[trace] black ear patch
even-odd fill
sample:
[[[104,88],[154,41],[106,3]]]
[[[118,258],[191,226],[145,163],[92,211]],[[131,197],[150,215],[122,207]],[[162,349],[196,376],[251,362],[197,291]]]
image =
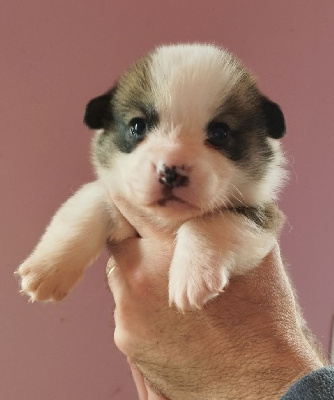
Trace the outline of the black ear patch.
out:
[[[112,111],[112,104],[111,104],[113,92],[115,90],[112,90],[107,93],[98,97],[94,98],[87,104],[85,113],[84,118],[84,123],[91,129],[99,129],[104,128],[109,125],[113,118]]]
[[[262,101],[262,107],[264,114],[265,120],[267,127],[269,136],[275,139],[279,139],[283,137],[286,131],[285,119],[283,113],[278,105],[267,98],[263,96]]]

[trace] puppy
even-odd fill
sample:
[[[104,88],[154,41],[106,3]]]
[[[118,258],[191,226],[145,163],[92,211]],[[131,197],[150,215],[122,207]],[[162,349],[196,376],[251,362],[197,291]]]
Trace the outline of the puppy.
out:
[[[84,186],[59,208],[33,252],[17,271],[21,278],[22,291],[29,295],[32,301],[59,300],[66,296],[82,275],[85,269],[96,259],[106,242],[118,242],[139,235],[117,209],[113,201],[116,197],[126,199],[147,218],[163,229],[168,229],[176,235],[174,254],[169,273],[169,302],[180,310],[199,308],[222,291],[232,275],[243,274],[258,265],[274,245],[283,219],[274,202],[285,178],[284,159],[279,140],[285,134],[285,121],[279,106],[260,93],[253,77],[233,55],[222,49],[206,44],[184,44],[159,47],[134,64],[108,92],[90,101],[87,106],[84,121],[89,128],[96,131],[92,146],[92,158],[98,179]]]

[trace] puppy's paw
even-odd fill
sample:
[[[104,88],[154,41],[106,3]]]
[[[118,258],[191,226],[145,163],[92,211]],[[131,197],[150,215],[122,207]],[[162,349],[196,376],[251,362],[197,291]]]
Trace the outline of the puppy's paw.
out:
[[[175,305],[177,309],[182,312],[195,309],[201,309],[207,301],[217,296],[223,291],[224,287],[228,284],[229,276],[228,270],[220,265],[204,264],[192,263],[187,260],[187,263],[180,264],[178,261],[176,266],[173,261],[170,271],[169,290],[169,302],[170,306]]]
[[[57,264],[50,264],[44,261],[38,261],[28,258],[18,269],[15,273],[17,275],[21,278],[21,292],[28,295],[31,301],[58,301],[64,298],[70,291],[75,284],[81,277],[83,273],[83,269],[73,268],[73,265]]]

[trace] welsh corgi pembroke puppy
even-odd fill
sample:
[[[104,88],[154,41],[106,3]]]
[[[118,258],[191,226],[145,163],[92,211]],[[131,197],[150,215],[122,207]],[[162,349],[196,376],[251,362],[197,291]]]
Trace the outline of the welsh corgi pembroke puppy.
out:
[[[233,275],[245,273],[258,265],[274,246],[280,230],[282,216],[275,203],[278,192],[285,180],[284,159],[279,140],[285,134],[285,121],[280,107],[262,94],[252,76],[239,60],[227,51],[210,44],[178,44],[157,48],[132,65],[107,92],[91,100],[87,105],[84,121],[89,128],[95,131],[92,146],[92,160],[97,176],[97,181],[86,184],[59,208],[33,252],[17,270],[23,292],[29,295],[32,301],[56,301],[65,297],[82,276],[84,271],[97,257],[106,243],[118,242],[139,235],[118,210],[113,201],[116,197],[126,199],[143,215],[163,229],[168,229],[175,234],[175,249],[169,272],[169,303],[181,311],[201,308],[224,289]]]

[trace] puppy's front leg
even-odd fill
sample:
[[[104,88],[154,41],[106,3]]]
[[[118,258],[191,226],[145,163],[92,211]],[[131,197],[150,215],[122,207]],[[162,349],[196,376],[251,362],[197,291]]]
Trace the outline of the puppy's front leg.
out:
[[[107,208],[106,195],[100,183],[96,181],[85,185],[60,207],[35,249],[23,264],[18,268],[17,273],[21,278],[22,291],[29,295],[32,301],[38,300],[45,301],[63,299],[81,277],[86,267],[98,256],[110,233],[111,228],[111,219]]]
[[[244,213],[233,212],[228,210],[220,214],[207,216],[187,221],[178,229],[175,251],[170,270],[169,293],[169,301],[182,311],[189,309],[200,308],[210,299],[222,292],[232,274],[242,274],[251,268],[255,267],[274,245],[277,231],[281,225],[281,215],[279,211],[275,212],[269,209],[251,211]]]

